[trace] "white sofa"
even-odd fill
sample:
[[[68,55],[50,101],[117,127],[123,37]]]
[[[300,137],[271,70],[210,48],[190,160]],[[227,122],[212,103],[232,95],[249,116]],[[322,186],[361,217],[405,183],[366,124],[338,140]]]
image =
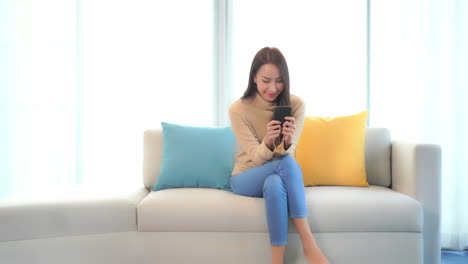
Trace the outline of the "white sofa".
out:
[[[212,189],[172,189],[150,192],[157,179],[161,157],[162,130],[149,130],[144,133],[144,186],[135,190],[115,190],[111,187],[91,190],[79,188],[60,194],[50,194],[48,199],[23,200],[10,198],[0,201],[0,263],[12,264],[41,263],[47,264],[80,263],[113,264],[156,263],[176,264],[181,263],[270,263],[270,247],[263,199],[239,196],[227,191]],[[440,263],[440,203],[441,151],[438,145],[391,142],[389,130],[380,128],[369,128],[366,137],[366,170],[370,187],[319,186],[306,188],[310,227],[318,243],[332,264],[433,264]],[[285,263],[307,263],[302,257],[302,247],[297,233],[291,221]]]

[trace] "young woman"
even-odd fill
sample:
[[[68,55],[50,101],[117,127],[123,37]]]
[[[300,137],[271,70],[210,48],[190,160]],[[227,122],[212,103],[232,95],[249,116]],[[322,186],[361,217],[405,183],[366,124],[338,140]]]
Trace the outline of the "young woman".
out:
[[[283,263],[288,231],[288,218],[291,217],[302,240],[304,256],[312,264],[330,264],[318,247],[312,234],[307,219],[307,209],[302,175],[299,164],[293,159],[295,146],[300,136],[303,127],[305,115],[305,105],[302,99],[294,95],[290,95],[288,67],[284,57],[278,49],[266,47],[258,52],[254,58],[251,67],[248,86],[242,98],[233,103],[228,110],[233,130],[241,149],[236,161],[231,179],[231,188],[235,194],[253,197],[263,197],[265,200],[268,226],[272,251],[272,263]],[[286,121],[281,125],[280,121],[272,120],[274,108],[281,105],[292,105],[292,117],[285,117]]]

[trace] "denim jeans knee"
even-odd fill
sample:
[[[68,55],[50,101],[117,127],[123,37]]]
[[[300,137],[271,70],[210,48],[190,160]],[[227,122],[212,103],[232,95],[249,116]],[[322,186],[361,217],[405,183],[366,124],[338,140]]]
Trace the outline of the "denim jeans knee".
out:
[[[266,179],[263,186],[263,191],[264,197],[266,193],[279,194],[277,193],[285,194],[286,192],[285,186],[283,181],[281,177],[277,174],[273,174],[266,178]]]

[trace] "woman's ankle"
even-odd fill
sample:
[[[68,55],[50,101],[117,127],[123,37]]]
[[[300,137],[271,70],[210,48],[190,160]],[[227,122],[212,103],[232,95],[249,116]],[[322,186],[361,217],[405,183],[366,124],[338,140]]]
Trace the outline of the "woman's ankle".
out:
[[[316,264],[330,264],[327,258],[319,248],[317,247],[317,248],[308,250],[304,249],[304,255],[305,259],[309,261],[309,263]]]

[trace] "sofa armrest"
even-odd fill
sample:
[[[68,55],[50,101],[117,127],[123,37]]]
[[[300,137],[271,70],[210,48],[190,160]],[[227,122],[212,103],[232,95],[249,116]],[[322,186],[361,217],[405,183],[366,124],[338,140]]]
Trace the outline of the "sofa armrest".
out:
[[[441,205],[441,150],[440,146],[432,144],[420,144],[396,141],[392,145],[392,189],[399,192],[407,195],[417,200],[422,204],[424,217],[423,231],[424,247],[424,264],[440,264],[441,258],[440,231]]]

